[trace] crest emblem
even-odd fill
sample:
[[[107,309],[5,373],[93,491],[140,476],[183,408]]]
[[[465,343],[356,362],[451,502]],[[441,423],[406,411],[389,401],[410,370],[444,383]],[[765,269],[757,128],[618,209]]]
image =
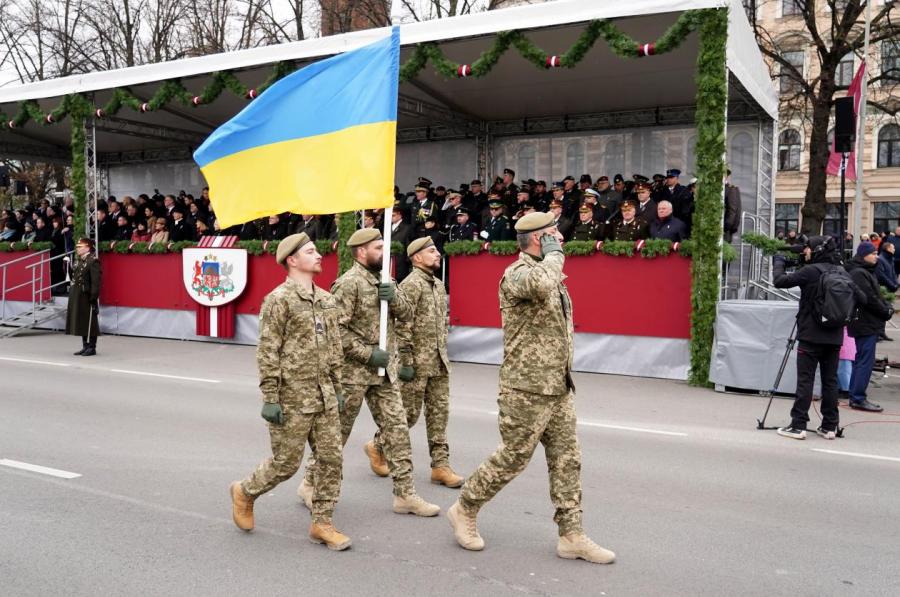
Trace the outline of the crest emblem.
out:
[[[245,250],[239,249],[205,248],[190,248],[183,251],[183,279],[186,290],[193,300],[204,306],[221,306],[237,298],[246,286],[247,276],[247,254]]]

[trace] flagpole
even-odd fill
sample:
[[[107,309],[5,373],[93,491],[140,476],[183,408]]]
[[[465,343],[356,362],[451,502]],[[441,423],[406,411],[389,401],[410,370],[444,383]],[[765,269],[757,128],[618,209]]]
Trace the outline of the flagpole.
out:
[[[860,102],[857,125],[858,129],[856,147],[856,181],[854,203],[854,222],[853,233],[855,242],[860,242],[862,231],[862,205],[863,183],[864,156],[866,145],[865,141],[866,121],[866,105],[868,74],[867,61],[869,53],[871,10],[872,0],[866,0],[866,12],[863,57],[863,73],[860,91]]]
[[[381,279],[382,283],[388,283],[391,281],[390,264],[391,259],[392,205],[385,209],[383,216],[383,227],[384,253],[382,265]],[[387,350],[387,332],[388,302],[383,300],[380,306],[379,347],[382,350]],[[378,368],[378,376],[385,376],[385,368]]]

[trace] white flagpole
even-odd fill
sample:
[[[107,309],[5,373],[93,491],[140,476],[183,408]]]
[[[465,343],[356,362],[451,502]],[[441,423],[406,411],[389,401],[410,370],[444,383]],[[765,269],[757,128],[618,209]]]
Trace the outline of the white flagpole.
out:
[[[854,212],[853,241],[859,244],[862,231],[862,205],[863,183],[864,156],[866,145],[865,139],[866,123],[866,105],[868,77],[868,65],[870,30],[871,10],[872,0],[867,0],[866,5],[866,13],[863,56],[863,73],[860,90],[860,101],[857,124],[858,128],[856,143],[856,181],[854,203]]]
[[[391,259],[392,205],[385,209],[383,216],[383,228],[384,252],[381,276],[381,282],[386,283],[391,281],[390,265]],[[381,301],[380,310],[379,347],[382,350],[387,350],[387,335],[388,301]],[[384,368],[378,368],[378,376],[384,376],[386,372]]]

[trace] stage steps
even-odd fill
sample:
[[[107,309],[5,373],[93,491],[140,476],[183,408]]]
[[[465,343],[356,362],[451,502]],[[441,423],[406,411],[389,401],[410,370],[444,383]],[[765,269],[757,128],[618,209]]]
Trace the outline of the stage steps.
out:
[[[12,337],[25,330],[34,328],[65,314],[66,310],[66,306],[56,304],[52,298],[51,300],[47,302],[36,304],[34,310],[22,312],[12,317],[6,319],[0,320],[0,338],[5,338]]]

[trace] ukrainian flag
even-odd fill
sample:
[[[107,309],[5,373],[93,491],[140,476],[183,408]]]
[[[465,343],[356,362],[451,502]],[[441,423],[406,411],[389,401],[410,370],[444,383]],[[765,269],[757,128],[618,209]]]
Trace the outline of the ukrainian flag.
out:
[[[196,151],[194,157],[209,185],[212,204],[220,225],[226,227],[285,211],[306,214],[319,214],[388,207],[393,204],[399,71],[399,28],[394,27],[391,36],[379,42],[311,64],[274,84],[232,119],[214,131]]]

